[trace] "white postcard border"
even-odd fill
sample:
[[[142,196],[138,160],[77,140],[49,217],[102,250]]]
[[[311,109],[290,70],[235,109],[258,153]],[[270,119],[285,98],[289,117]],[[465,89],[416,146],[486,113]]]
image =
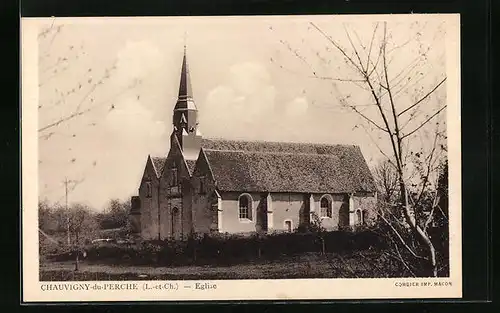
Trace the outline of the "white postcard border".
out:
[[[37,134],[38,78],[38,46],[37,42],[38,24],[42,19],[21,19],[22,91],[22,140],[22,251],[22,298],[24,302],[152,301],[235,300],[306,300],[367,299],[462,298],[461,170],[460,87],[460,16],[456,14],[410,15],[416,18],[441,18],[447,22],[446,50],[447,76],[447,114],[448,118],[449,168],[450,272],[450,278],[357,279],[293,279],[271,280],[167,281],[74,282],[39,282],[39,264],[37,223],[38,179],[38,138]],[[408,19],[409,15],[378,15],[364,16],[345,15],[334,17],[348,19]],[[80,18],[77,22],[92,22],[96,21],[125,22],[130,18]],[[154,22],[162,18],[136,17],[144,20]],[[197,283],[213,287],[201,290],[196,288]],[[222,18],[258,18],[256,17],[218,17]],[[146,287],[161,286],[153,289],[144,289]],[[74,21],[74,18],[64,18],[68,21]],[[280,18],[267,16],[266,18]]]

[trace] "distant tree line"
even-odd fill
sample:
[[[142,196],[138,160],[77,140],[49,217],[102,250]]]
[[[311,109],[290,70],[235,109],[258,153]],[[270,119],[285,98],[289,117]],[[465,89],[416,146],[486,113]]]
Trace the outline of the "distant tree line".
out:
[[[58,203],[51,203],[46,200],[40,201],[38,211],[39,231],[43,233],[40,238],[41,240],[45,237],[50,237],[62,244],[71,245],[81,245],[100,236],[102,231],[114,229],[122,229],[125,233],[129,227],[128,216],[130,209],[130,205],[129,201],[122,201],[118,199],[111,199],[104,211],[99,211],[86,204],[80,203],[73,203],[67,207]]]

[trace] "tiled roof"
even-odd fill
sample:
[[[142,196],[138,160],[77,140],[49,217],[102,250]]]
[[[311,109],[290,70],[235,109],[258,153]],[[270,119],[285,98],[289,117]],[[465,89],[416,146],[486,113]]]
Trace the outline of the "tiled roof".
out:
[[[186,160],[186,162],[190,176],[191,174],[192,176],[193,172],[196,162],[196,160]]]
[[[325,144],[305,143],[258,141],[244,141],[236,140],[214,139],[202,138],[202,148],[213,150],[247,151],[262,152],[274,152],[316,154],[324,154],[341,155],[351,148],[357,148],[357,146],[351,145],[331,145]]]
[[[202,145],[220,191],[287,192],[324,193],[339,193],[363,191],[371,192],[375,190],[373,178],[359,147],[351,145],[337,145],[267,142],[254,142],[204,139]]]
[[[151,158],[153,165],[157,177],[158,179],[161,175],[163,171],[165,165],[166,159],[165,157],[151,157]]]

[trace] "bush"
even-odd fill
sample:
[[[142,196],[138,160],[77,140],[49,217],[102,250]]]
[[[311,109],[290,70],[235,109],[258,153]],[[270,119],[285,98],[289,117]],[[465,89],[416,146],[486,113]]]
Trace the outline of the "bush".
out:
[[[172,266],[194,264],[209,264],[226,265],[263,260],[272,260],[282,257],[311,252],[320,252],[322,248],[322,240],[324,240],[327,253],[345,253],[358,250],[377,249],[385,249],[384,243],[375,233],[368,231],[351,232],[347,231],[335,231],[318,234],[313,232],[295,233],[276,233],[264,235],[255,234],[251,235],[233,234],[194,235],[185,241],[149,241],[136,244],[121,245],[113,243],[105,243],[90,245],[84,248],[87,253],[86,259],[95,262],[109,262],[115,264],[156,265],[168,265]]]

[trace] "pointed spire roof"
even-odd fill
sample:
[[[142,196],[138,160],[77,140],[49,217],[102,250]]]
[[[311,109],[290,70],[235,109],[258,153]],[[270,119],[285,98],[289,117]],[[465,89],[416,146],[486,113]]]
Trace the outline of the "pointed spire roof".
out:
[[[190,106],[189,102],[193,102],[193,97],[189,69],[187,61],[186,50],[186,45],[184,45],[184,52],[182,64],[181,74],[179,87],[178,98],[176,106],[176,109],[180,109],[187,108]]]

